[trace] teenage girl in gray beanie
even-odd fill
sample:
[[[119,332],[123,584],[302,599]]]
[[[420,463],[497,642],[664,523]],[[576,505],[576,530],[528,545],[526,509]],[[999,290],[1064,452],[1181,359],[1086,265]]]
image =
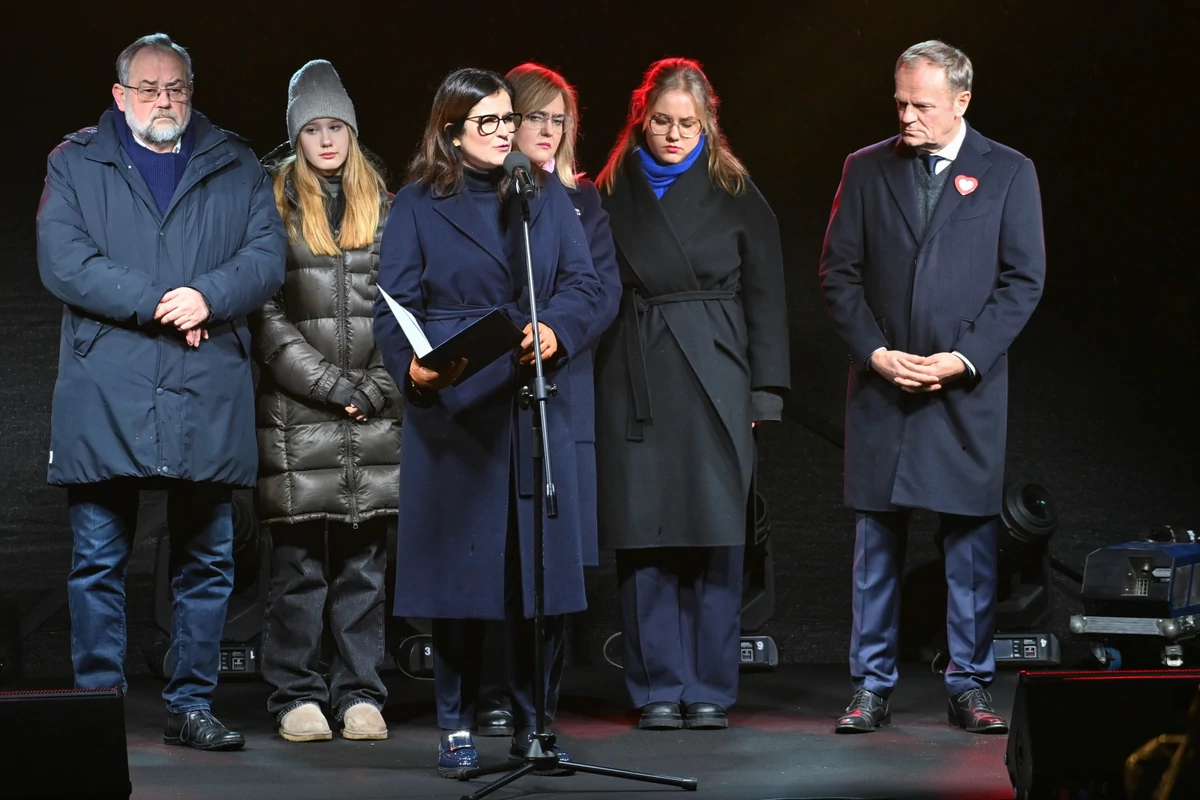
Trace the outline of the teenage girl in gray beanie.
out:
[[[263,675],[275,688],[267,704],[284,739],[298,742],[331,740],[330,719],[346,739],[384,740],[388,730],[381,713],[387,694],[378,672],[384,657],[385,574],[387,526],[396,524],[401,398],[382,361],[371,331],[380,242],[391,201],[382,178],[359,145],[355,109],[331,63],[318,59],[303,66],[290,80],[287,109],[288,147],[284,159],[270,164],[277,207],[290,235],[285,284],[255,321],[255,352],[262,371],[256,413],[260,456],[259,511],[261,522],[270,526],[273,542],[272,573],[263,646]],[[322,642],[327,631],[334,645],[327,685],[320,666]]]

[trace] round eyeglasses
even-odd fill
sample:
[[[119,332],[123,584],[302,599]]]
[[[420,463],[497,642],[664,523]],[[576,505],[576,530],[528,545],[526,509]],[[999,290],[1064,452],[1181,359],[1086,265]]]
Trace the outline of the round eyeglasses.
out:
[[[496,134],[502,121],[508,132],[513,133],[519,128],[522,122],[522,114],[514,112],[501,117],[494,115],[483,115],[468,117],[464,119],[475,122],[480,135],[487,136]]]
[[[698,118],[690,117],[676,121],[671,116],[655,114],[649,118],[649,127],[652,134],[658,136],[666,135],[672,127],[677,127],[680,138],[689,139],[698,136],[704,127]]]

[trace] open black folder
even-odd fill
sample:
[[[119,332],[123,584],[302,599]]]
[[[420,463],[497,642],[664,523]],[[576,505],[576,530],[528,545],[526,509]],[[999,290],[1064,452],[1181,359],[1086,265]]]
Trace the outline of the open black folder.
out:
[[[415,317],[379,287],[379,292],[392,312],[413,349],[418,362],[426,368],[439,370],[458,358],[467,358],[466,367],[452,385],[456,386],[495,360],[513,351],[523,341],[524,333],[499,309],[490,311],[436,347],[432,347]]]

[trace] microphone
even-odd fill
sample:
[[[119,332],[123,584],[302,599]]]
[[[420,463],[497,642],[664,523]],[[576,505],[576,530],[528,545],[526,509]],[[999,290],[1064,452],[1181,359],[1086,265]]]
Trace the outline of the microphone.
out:
[[[508,176],[513,179],[513,185],[517,193],[528,201],[534,198],[536,190],[530,175],[532,167],[530,160],[526,155],[515,150],[509,152],[504,160],[503,167]]]

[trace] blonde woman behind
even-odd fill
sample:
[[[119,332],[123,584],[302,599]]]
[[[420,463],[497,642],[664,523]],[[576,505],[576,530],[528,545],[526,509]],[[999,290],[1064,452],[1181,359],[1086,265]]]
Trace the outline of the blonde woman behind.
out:
[[[563,185],[584,227],[596,274],[602,285],[598,326],[615,315],[621,289],[608,219],[595,185],[576,171],[575,147],[579,128],[579,112],[576,91],[561,74],[535,63],[522,63],[505,75],[515,91],[513,109],[524,117],[513,137],[513,145],[532,162]],[[575,355],[567,367],[579,392],[572,421],[578,472],[578,501],[584,566],[598,566],[593,368],[593,347]],[[512,731],[511,700],[502,690],[505,669],[499,647],[486,650],[477,729],[481,735],[508,736]],[[547,711],[552,719],[556,710],[563,665],[563,652],[560,648],[551,664]],[[589,335],[594,339],[604,332],[600,327]]]

